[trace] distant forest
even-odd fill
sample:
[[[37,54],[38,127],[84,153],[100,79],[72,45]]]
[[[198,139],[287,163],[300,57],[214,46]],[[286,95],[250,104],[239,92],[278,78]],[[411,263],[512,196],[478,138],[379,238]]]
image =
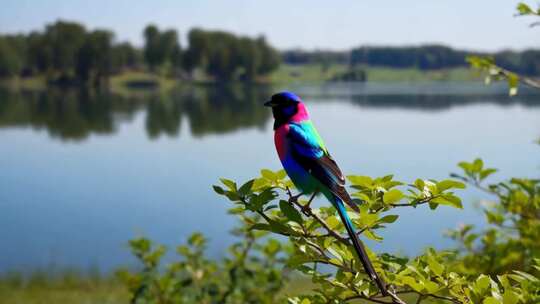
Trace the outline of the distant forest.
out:
[[[98,85],[112,75],[117,74],[129,69],[143,69],[173,77],[184,76],[188,77],[197,67],[216,80],[227,80],[238,79],[253,80],[258,76],[266,74],[277,68],[280,62],[280,54],[266,42],[264,37],[253,38],[238,36],[222,31],[207,31],[200,29],[193,29],[188,32],[189,47],[181,48],[176,30],[169,29],[161,31],[154,25],[147,26],[143,32],[145,44],[141,50],[127,42],[119,43],[115,41],[113,32],[106,30],[88,31],[83,25],[72,22],[59,21],[45,27],[44,31],[38,31],[27,34],[9,35],[0,36],[0,77],[45,75],[50,83],[90,83]]]
[[[110,76],[131,70],[143,70],[169,77],[192,79],[195,72],[201,72],[210,79],[218,81],[241,80],[251,81],[268,74],[277,69],[282,62],[290,65],[319,64],[326,66],[334,64],[344,64],[352,68],[366,66],[378,66],[394,68],[416,68],[422,70],[442,69],[466,66],[466,56],[472,54],[493,56],[499,65],[513,71],[526,75],[536,76],[540,75],[540,50],[529,50],[521,52],[504,51],[493,54],[485,54],[473,53],[438,45],[429,45],[414,47],[361,47],[346,51],[317,51],[289,50],[280,52],[270,45],[263,36],[254,38],[235,35],[224,31],[208,31],[196,28],[188,31],[187,38],[188,45],[184,48],[180,45],[177,31],[172,29],[162,30],[153,25],[148,26],[143,30],[144,44],[142,48],[135,47],[129,43],[116,41],[113,32],[106,30],[88,30],[82,25],[74,22],[58,21],[48,25],[42,30],[26,34],[0,35],[0,77],[7,78],[16,76],[27,77],[42,75],[49,83],[86,84],[100,85],[107,80]]]
[[[294,50],[282,51],[282,58],[283,62],[296,65],[305,64],[346,64],[352,67],[359,66],[375,66],[395,68],[416,68],[422,70],[433,70],[468,66],[465,58],[469,55],[474,55],[493,56],[498,65],[515,72],[526,75],[533,76],[540,76],[540,50],[528,50],[520,52],[508,51],[503,51],[492,54],[488,53],[470,52],[462,50],[456,50],[452,48],[440,45],[425,45],[414,47],[375,47],[365,46],[353,49],[349,51],[314,51]]]

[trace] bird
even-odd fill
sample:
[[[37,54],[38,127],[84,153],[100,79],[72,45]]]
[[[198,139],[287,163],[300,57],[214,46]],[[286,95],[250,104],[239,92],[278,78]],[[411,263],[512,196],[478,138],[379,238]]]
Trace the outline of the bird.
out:
[[[383,295],[388,295],[386,284],[376,272],[361,241],[356,234],[355,228],[350,218],[347,214],[345,204],[358,211],[358,207],[353,201],[345,188],[345,179],[340,168],[329,153],[322,139],[311,120],[306,107],[299,96],[291,92],[286,91],[272,95],[270,100],[263,104],[271,108],[274,119],[274,140],[277,153],[284,169],[296,188],[303,194],[310,194],[315,195],[321,192],[335,207],[366,273],[381,291]]]

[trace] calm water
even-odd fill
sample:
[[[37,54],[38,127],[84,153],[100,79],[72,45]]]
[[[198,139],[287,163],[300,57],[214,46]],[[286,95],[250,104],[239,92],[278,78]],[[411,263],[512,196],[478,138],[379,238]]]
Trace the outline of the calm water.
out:
[[[39,267],[98,267],[104,270],[131,263],[126,241],[141,234],[170,245],[177,244],[193,231],[202,231],[211,238],[210,251],[217,257],[232,240],[228,233],[236,220],[226,213],[229,203],[213,194],[211,186],[220,177],[245,180],[258,174],[260,168],[278,169],[280,165],[274,152],[270,112],[260,104],[274,91],[286,88],[240,87],[231,88],[203,87],[178,89],[170,94],[141,93],[129,98],[102,93],[73,91],[24,92],[18,93],[0,92],[0,272],[14,269],[27,270]],[[333,85],[297,85],[287,87],[304,97],[316,124],[332,153],[346,173],[377,176],[395,173],[398,179],[410,181],[416,178],[443,178],[456,169],[456,162],[482,156],[487,164],[500,168],[499,178],[510,176],[538,177],[540,162],[540,148],[532,142],[540,136],[540,96],[525,92],[516,98],[508,98],[504,87],[485,87],[480,84],[428,84],[418,85],[337,84]],[[453,244],[441,234],[459,223],[483,223],[483,217],[472,207],[483,195],[468,189],[461,193],[467,208],[463,211],[441,208],[434,213],[427,208],[400,212],[401,220],[384,234],[385,242],[373,245],[379,250],[388,250],[414,254],[429,245],[443,247]]]

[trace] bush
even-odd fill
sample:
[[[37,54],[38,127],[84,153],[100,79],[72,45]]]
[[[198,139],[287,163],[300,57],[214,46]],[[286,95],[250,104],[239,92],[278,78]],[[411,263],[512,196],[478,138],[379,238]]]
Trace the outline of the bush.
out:
[[[483,233],[473,234],[470,225],[451,234],[464,249],[437,251],[431,248],[413,259],[388,253],[377,255],[368,249],[368,253],[377,271],[388,284],[393,296],[384,298],[364,271],[348,238],[344,237],[344,228],[332,206],[315,208],[311,204],[313,199],[297,198],[293,193],[293,186],[283,171],[261,170],[261,176],[240,185],[228,179],[221,179],[222,185],[214,186],[214,190],[234,204],[229,213],[237,215],[243,225],[236,231],[244,240],[232,246],[232,257],[220,262],[213,262],[203,257],[204,237],[197,235],[191,238],[188,247],[181,247],[182,262],[172,263],[166,271],[158,271],[159,260],[165,251],[162,247],[152,248],[151,243],[144,239],[132,241],[133,252],[146,265],[143,271],[132,274],[124,273],[136,300],[146,303],[270,303],[280,299],[274,295],[283,287],[283,280],[282,269],[298,272],[311,279],[315,289],[304,291],[305,295],[288,297],[289,303],[307,304],[314,303],[346,303],[360,300],[377,303],[404,303],[399,297],[415,300],[417,304],[425,300],[455,303],[538,303],[540,299],[540,281],[534,274],[540,270],[538,255],[539,211],[538,180],[516,179],[484,187],[481,183],[496,170],[485,167],[480,159],[470,163],[459,163],[464,173],[442,181],[418,179],[409,184],[394,180],[392,175],[382,177],[348,176],[353,190],[352,195],[361,207],[358,213],[349,210],[349,214],[361,235],[381,242],[380,231],[398,220],[399,216],[391,212],[396,208],[418,208],[426,206],[435,211],[442,205],[462,209],[462,201],[453,191],[465,188],[465,182],[481,188],[495,195],[496,200],[485,210],[488,221],[494,225]],[[265,246],[258,245],[264,235],[288,239],[285,245],[269,238]],[[517,233],[504,234],[509,224]],[[252,245],[259,250],[259,254],[249,254]]]

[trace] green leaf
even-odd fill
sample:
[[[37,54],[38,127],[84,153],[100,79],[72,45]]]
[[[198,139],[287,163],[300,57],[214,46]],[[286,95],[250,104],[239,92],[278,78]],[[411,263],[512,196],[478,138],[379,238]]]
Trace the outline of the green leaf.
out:
[[[386,215],[378,220],[378,222],[387,223],[392,223],[396,221],[399,217],[398,215]]]
[[[432,281],[425,281],[423,283],[427,291],[432,294],[436,293],[439,289],[439,285],[436,283]]]
[[[472,164],[472,170],[475,172],[480,172],[483,168],[483,163],[482,159],[478,158],[474,160]]]
[[[465,184],[464,183],[452,180],[444,180],[437,183],[436,184],[437,187],[440,192],[442,192],[448,189],[455,188],[459,189],[463,189],[465,188]]]
[[[301,304],[311,304],[311,302],[308,298],[304,298],[300,303]]]
[[[490,175],[498,171],[496,170],[498,169],[491,168],[487,168],[489,169],[482,170],[482,172],[480,174],[480,180],[482,180],[486,178]]]
[[[460,198],[456,196],[449,194],[445,194],[443,195],[435,198],[430,201],[430,202],[442,205],[446,205],[451,206],[455,208],[462,209],[463,207]]]
[[[269,180],[273,181],[277,180],[278,177],[276,173],[272,172],[272,171],[267,169],[263,169],[262,171],[261,169],[261,175],[265,178]]]
[[[236,183],[228,179],[222,178],[219,180],[231,191],[237,192],[237,188]]]
[[[424,180],[420,179],[416,179],[416,182],[415,180],[414,184],[418,190],[423,191],[425,186],[425,184]]]
[[[335,216],[329,216],[326,220],[326,222],[330,229],[336,229],[341,223],[341,221]]]
[[[512,290],[506,289],[503,295],[503,304],[515,304],[519,302],[519,296],[514,292]]]
[[[404,196],[404,195],[401,190],[396,189],[392,189],[384,193],[383,198],[384,203],[388,204],[392,204],[397,202],[401,200]]]
[[[252,179],[242,185],[238,191],[238,193],[243,196],[244,196],[250,193],[252,189],[253,185],[255,181],[256,180]]]
[[[418,292],[422,292],[424,288],[422,285],[423,284],[418,283],[413,277],[409,276],[404,276],[400,278],[402,282],[406,285],[410,286],[413,289]]]
[[[534,11],[527,4],[523,3],[519,3],[517,6],[517,10],[520,15],[525,15],[534,14]]]
[[[216,185],[213,185],[213,188],[216,193],[222,195],[225,193],[225,190],[220,187]]]
[[[459,162],[458,165],[460,167],[467,173],[471,172],[473,168],[472,164],[467,162]]]
[[[268,231],[272,231],[272,227],[268,224],[264,223],[258,223],[253,225],[248,229],[253,230]]]
[[[501,301],[500,301],[494,297],[488,297],[483,300],[482,304],[502,304]]]
[[[343,257],[342,256],[338,250],[336,250],[336,246],[333,246],[326,248],[331,254],[341,262],[343,261]]]
[[[188,244],[195,246],[201,246],[206,243],[206,238],[200,233],[193,233],[189,238],[188,240]]]
[[[428,260],[428,265],[431,270],[438,276],[440,276],[442,275],[444,271],[444,267],[439,263],[433,257],[429,257]]]
[[[282,179],[286,178],[287,174],[285,170],[282,169],[276,172],[277,178],[281,180]]]
[[[281,243],[278,241],[274,239],[269,239],[265,247],[264,248],[264,252],[270,255],[275,255],[281,248]]]
[[[367,188],[371,187],[373,184],[373,180],[371,177],[367,176],[358,176],[350,175],[352,176],[348,176],[349,181],[354,185],[361,186]]]
[[[280,200],[279,205],[280,209],[285,216],[290,220],[298,223],[302,223],[303,221],[301,214],[287,201],[283,200]]]
[[[540,279],[539,279],[532,275],[528,273],[516,270],[513,271],[513,272],[526,279],[532,282],[538,282]]]
[[[383,239],[383,238],[377,235],[370,229],[366,229],[365,231],[364,229],[363,235],[364,235],[368,238],[377,241],[382,241]]]
[[[255,179],[252,189],[255,190],[259,190],[265,187],[271,186],[269,181],[267,179],[263,178],[259,178]]]
[[[477,294],[481,295],[486,291],[490,284],[490,279],[488,276],[481,274],[477,279],[474,286],[474,290]]]
[[[237,206],[239,207],[232,208],[228,210],[228,213],[231,214],[240,214],[244,212],[245,210],[246,209],[242,206]]]

